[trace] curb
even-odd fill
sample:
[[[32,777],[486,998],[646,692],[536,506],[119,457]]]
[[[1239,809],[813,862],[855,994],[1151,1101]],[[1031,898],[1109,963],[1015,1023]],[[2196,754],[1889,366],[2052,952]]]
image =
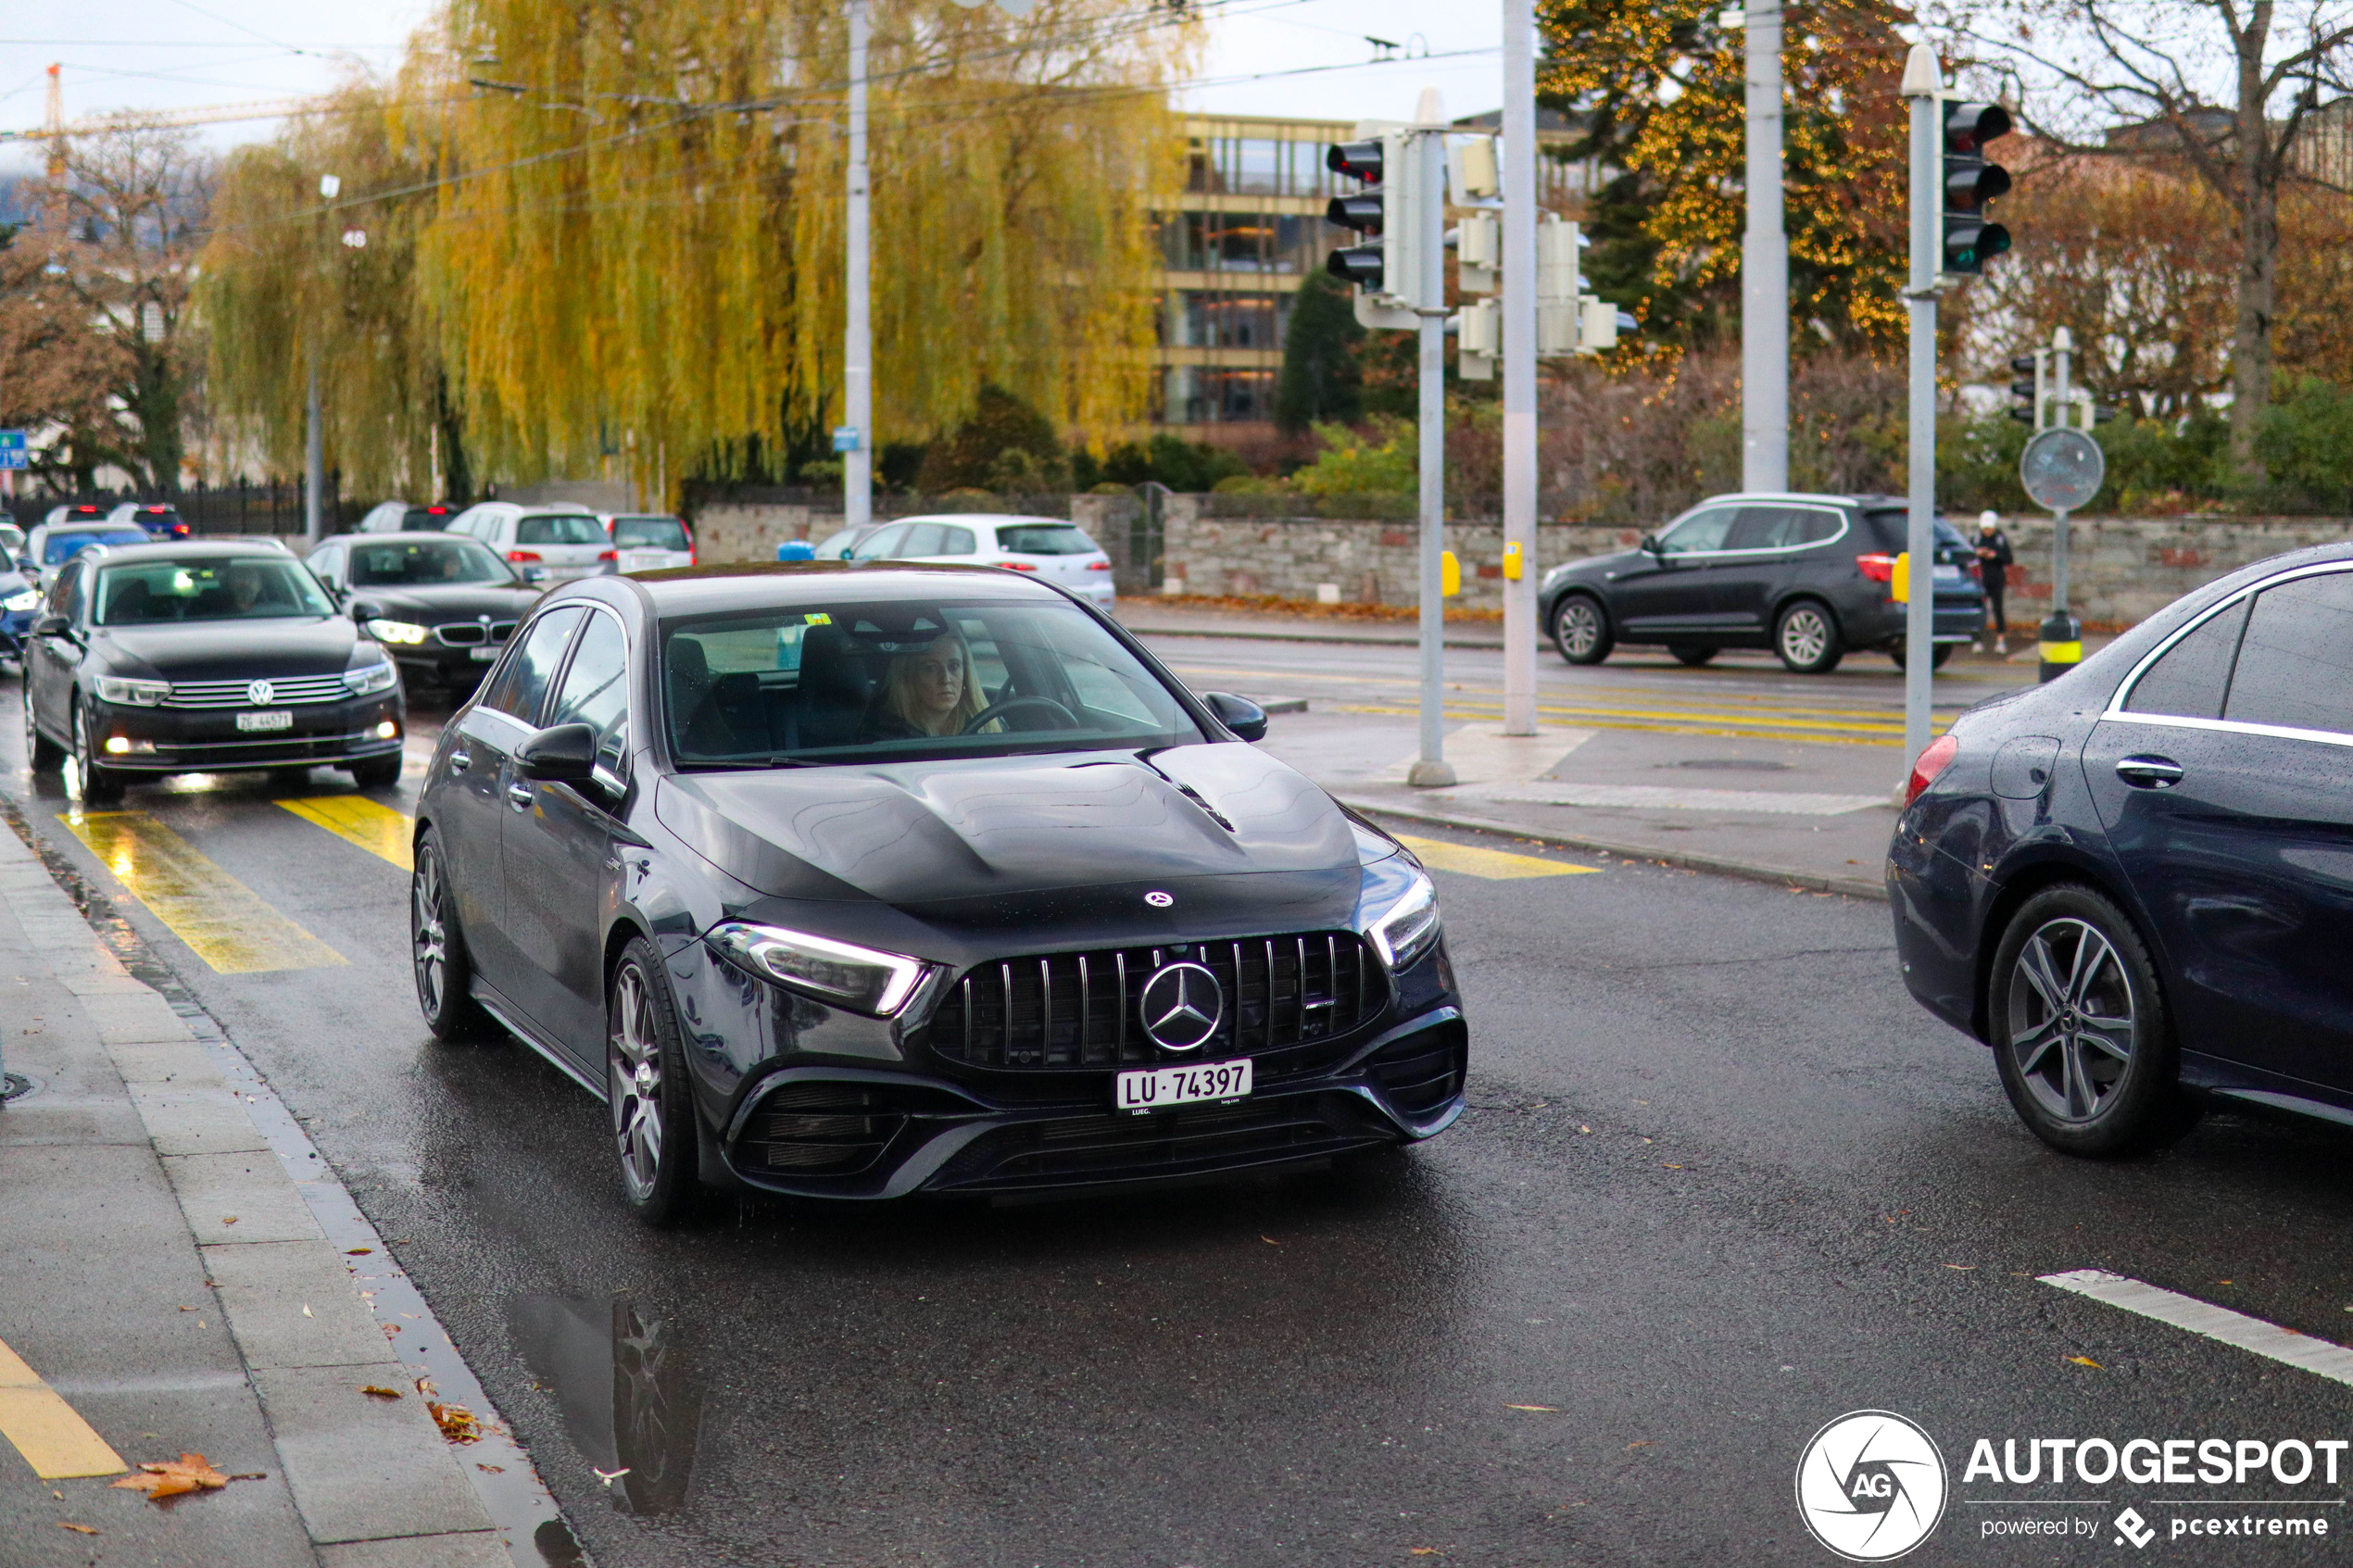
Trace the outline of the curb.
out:
[[[1859,878],[1835,876],[1701,853],[1642,846],[1482,819],[1419,809],[1348,797],[1335,797],[1342,806],[1364,814],[1478,833],[1505,835],[1567,848],[1605,853],[1621,859],[1649,862],[1809,891],[1830,893],[1882,902],[1886,901],[1883,885]]]
[[[1338,633],[1320,633],[1291,630],[1261,630],[1248,627],[1220,628],[1163,626],[1133,623],[1123,621],[1119,623],[1133,635],[1282,641],[1301,643],[1407,647],[1418,646],[1417,636],[1380,636]],[[1501,640],[1474,640],[1449,636],[1442,640],[1447,648],[1500,651],[1507,646]]]

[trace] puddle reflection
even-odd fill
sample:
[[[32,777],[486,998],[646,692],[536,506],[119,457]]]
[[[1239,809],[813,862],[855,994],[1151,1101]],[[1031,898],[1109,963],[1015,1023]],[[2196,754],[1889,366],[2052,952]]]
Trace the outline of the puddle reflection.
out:
[[[674,1511],[685,1503],[698,1440],[703,1387],[693,1348],[674,1322],[647,1316],[627,1298],[601,1300],[534,1294],[517,1298],[509,1308],[510,1325],[529,1366],[557,1396],[570,1436],[582,1455],[602,1474],[621,1473],[607,1488],[623,1512],[652,1514]]]

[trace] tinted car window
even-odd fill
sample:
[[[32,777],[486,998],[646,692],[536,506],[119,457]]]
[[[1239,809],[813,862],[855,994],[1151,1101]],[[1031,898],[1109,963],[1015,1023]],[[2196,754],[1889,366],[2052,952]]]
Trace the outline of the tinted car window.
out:
[[[70,562],[50,582],[46,612],[71,618],[77,616],[82,601],[82,580],[84,573],[82,563]]]
[[[256,558],[208,557],[142,560],[102,568],[97,578],[97,624],[107,626],[321,616],[333,610],[308,571],[283,555]]]
[[[2231,721],[2353,734],[2353,573],[2339,572],[2288,582],[2256,596],[2232,673],[2222,717]]]
[[[1903,552],[1908,549],[1908,513],[1901,508],[1881,508],[1864,514],[1877,534],[1881,548],[1891,552]],[[1947,558],[1974,559],[1973,550],[1956,528],[1940,516],[1932,520],[1935,553]]]
[[[1051,556],[1093,554],[1099,546],[1085,533],[1073,524],[1038,525],[999,526],[996,531],[999,546],[1009,553]]]
[[[356,544],[350,547],[349,581],[354,587],[428,585],[468,583],[513,583],[513,573],[487,549],[473,540],[458,537],[410,538],[396,537],[383,543]]]
[[[1737,518],[1727,534],[1724,549],[1736,550],[1796,547],[1830,539],[1839,529],[1837,515],[1810,508],[1792,507],[1746,506],[1739,508]]]
[[[601,526],[593,516],[560,514],[526,516],[517,520],[514,542],[518,545],[579,545],[604,544],[608,541]]]
[[[684,524],[679,519],[663,516],[616,517],[612,522],[611,540],[616,546],[686,551],[691,547]]]
[[[592,614],[563,679],[548,724],[586,723],[597,733],[599,752],[625,718],[627,650],[623,632],[609,614]]]
[[[909,525],[895,524],[867,536],[851,549],[849,558],[862,559],[896,558],[901,553],[901,543],[910,532]]]
[[[1725,547],[1724,542],[1738,513],[1737,508],[1725,507],[1709,508],[1685,518],[1660,535],[1662,553],[1672,554],[1716,551]]]
[[[535,724],[537,712],[565,646],[585,608],[569,605],[556,608],[535,621],[495,678],[495,684],[482,699],[482,705],[509,714],[529,724]]]
[[[2247,613],[2247,601],[2242,600],[2205,621],[2177,643],[2141,676],[2123,705],[2128,712],[2219,720]]]

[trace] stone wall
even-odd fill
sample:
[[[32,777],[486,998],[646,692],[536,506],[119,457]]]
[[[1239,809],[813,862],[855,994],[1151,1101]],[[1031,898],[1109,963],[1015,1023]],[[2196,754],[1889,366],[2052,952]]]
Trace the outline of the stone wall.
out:
[[[2345,541],[2353,531],[2353,521],[2323,518],[2082,519],[2070,521],[2070,609],[2095,629],[2119,630],[2141,621],[2192,590],[2256,561],[2309,546]],[[2008,574],[2007,609],[2012,627],[2031,627],[2050,610],[2053,521],[2046,516],[2020,515],[2003,523],[2019,563]]]
[[[693,518],[698,562],[710,565],[747,562],[774,562],[777,545],[794,539],[820,540],[841,527],[840,514],[821,512],[805,506],[756,503],[715,503],[700,508]]]

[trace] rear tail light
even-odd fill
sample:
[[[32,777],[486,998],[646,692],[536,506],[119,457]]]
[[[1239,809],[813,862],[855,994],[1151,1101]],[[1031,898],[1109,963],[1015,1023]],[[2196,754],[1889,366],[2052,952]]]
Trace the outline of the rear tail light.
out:
[[[1958,746],[1957,738],[1949,733],[1935,740],[1920,753],[1913,767],[1906,785],[1905,805],[1907,809],[1953,761],[1957,755]]]
[[[510,562],[520,563],[527,562],[535,563],[542,561],[542,558],[536,551],[522,550],[518,549],[509,551],[507,558]]]
[[[1113,570],[1112,564],[1106,559],[1088,562],[1085,570],[1091,571],[1101,571],[1107,572]]]
[[[698,564],[695,551],[690,547],[688,551],[689,558],[688,565],[691,567]]]
[[[1978,561],[1970,561],[1968,567],[1969,574],[1972,580],[1982,583],[1983,579],[1982,563]]]
[[[1039,569],[1035,563],[1008,560],[1001,560],[992,564],[999,567],[1016,571],[1035,572]]]
[[[616,550],[607,550],[599,553],[596,558],[599,561],[617,561],[618,554]]]
[[[1891,554],[1866,554],[1856,557],[1857,569],[1867,580],[1885,583],[1892,583],[1896,557]]]

